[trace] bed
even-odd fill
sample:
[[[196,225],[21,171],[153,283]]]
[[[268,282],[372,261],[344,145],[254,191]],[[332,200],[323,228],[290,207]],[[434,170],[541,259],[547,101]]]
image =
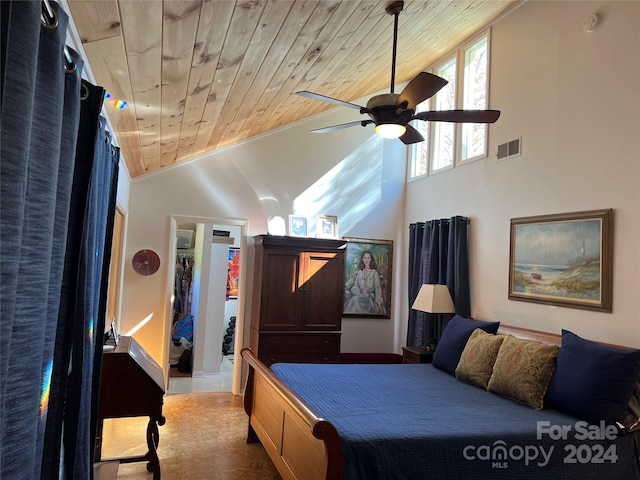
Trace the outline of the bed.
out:
[[[250,366],[244,408],[249,416],[249,442],[260,441],[284,479],[425,479],[476,479],[492,478],[525,479],[640,479],[638,461],[640,433],[609,422],[586,422],[582,411],[578,417],[556,408],[535,409],[511,397],[519,394],[503,395],[497,387],[492,391],[461,380],[449,372],[428,364],[348,364],[274,364],[268,369],[246,348],[241,353]],[[557,346],[566,340],[564,336],[502,326],[490,340],[507,335],[531,343]],[[629,370],[635,383],[640,369],[640,352],[632,360]],[[565,384],[575,390],[571,377],[553,387],[561,392]],[[475,337],[467,335],[458,360]],[[558,371],[563,347],[556,349]],[[600,364],[611,356],[607,349]]]

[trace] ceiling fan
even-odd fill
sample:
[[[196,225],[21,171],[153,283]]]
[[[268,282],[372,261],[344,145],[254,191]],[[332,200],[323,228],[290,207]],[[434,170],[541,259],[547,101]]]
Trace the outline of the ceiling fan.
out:
[[[394,30],[392,64],[390,93],[377,95],[369,99],[365,107],[352,103],[308,91],[300,91],[295,94],[309,98],[359,110],[361,114],[366,114],[371,118],[364,120],[351,122],[312,130],[312,133],[323,133],[359,125],[364,126],[375,124],[376,133],[385,138],[399,138],[404,144],[411,144],[423,141],[424,137],[409,123],[413,120],[453,122],[458,123],[493,123],[500,117],[500,110],[450,110],[415,112],[417,105],[434,95],[449,82],[438,76],[425,72],[421,72],[409,82],[400,94],[394,93],[398,24],[398,16],[404,6],[404,0],[391,2],[384,10],[390,15],[394,15]]]

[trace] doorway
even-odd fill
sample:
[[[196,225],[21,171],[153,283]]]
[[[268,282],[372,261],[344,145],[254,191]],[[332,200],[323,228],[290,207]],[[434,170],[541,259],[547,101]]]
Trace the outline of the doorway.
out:
[[[116,333],[120,331],[120,310],[121,306],[120,302],[122,285],[123,257],[123,247],[125,227],[125,215],[117,205],[114,215],[114,224],[109,272],[107,298],[107,306],[105,328],[105,334],[114,325]]]
[[[193,323],[193,337],[191,343],[192,375],[167,378],[169,394],[196,391],[229,391],[237,395],[240,391],[240,365],[234,361],[234,354],[242,344],[244,310],[243,306],[244,290],[243,276],[246,268],[243,254],[246,250],[246,220],[175,216],[171,220],[172,249],[176,255],[176,262],[168,267],[170,271],[169,280],[172,297],[167,315],[166,342],[168,364],[166,371],[175,370],[170,367],[177,358],[170,351],[173,346],[174,321],[176,317],[176,306],[180,306],[181,321],[191,314]],[[186,266],[193,257],[192,287],[187,297],[178,298],[175,290],[179,272],[178,265],[181,258]],[[232,259],[235,263],[234,273],[237,289],[231,289],[228,282],[229,264]],[[234,328],[232,346],[227,345],[227,355],[223,351],[225,336],[231,324]],[[192,243],[180,242],[186,231],[194,232]],[[177,305],[176,301],[186,301],[190,302],[187,309],[184,303]]]

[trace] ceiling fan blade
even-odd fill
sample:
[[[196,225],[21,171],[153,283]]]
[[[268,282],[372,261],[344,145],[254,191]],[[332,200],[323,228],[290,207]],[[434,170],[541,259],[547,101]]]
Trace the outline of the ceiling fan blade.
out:
[[[338,105],[350,108],[354,108],[360,110],[362,107],[358,105],[348,102],[337,99],[323,95],[307,91],[299,91],[295,94],[308,98]]]
[[[449,82],[443,78],[426,72],[421,72],[408,83],[397,99],[396,106],[407,101],[407,109],[415,110],[417,105],[434,95]]]
[[[364,120],[360,121],[357,121],[325,127],[317,129],[311,130],[311,133],[325,133],[342,129],[360,125],[361,126],[365,126],[369,124],[374,123],[372,120]]]
[[[421,112],[413,116],[411,120],[416,119],[428,121],[439,121],[461,123],[494,123],[499,117],[501,112],[498,110],[449,110],[447,111],[433,111]]]
[[[407,125],[405,133],[399,138],[403,143],[407,145],[417,143],[424,141],[424,138],[417,129],[410,125]]]

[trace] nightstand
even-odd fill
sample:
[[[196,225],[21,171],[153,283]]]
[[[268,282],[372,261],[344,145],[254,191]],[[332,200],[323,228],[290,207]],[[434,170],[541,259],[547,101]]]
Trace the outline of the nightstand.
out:
[[[403,353],[403,363],[407,364],[412,363],[431,363],[433,358],[434,351],[432,350],[423,349],[422,347],[402,347]]]

